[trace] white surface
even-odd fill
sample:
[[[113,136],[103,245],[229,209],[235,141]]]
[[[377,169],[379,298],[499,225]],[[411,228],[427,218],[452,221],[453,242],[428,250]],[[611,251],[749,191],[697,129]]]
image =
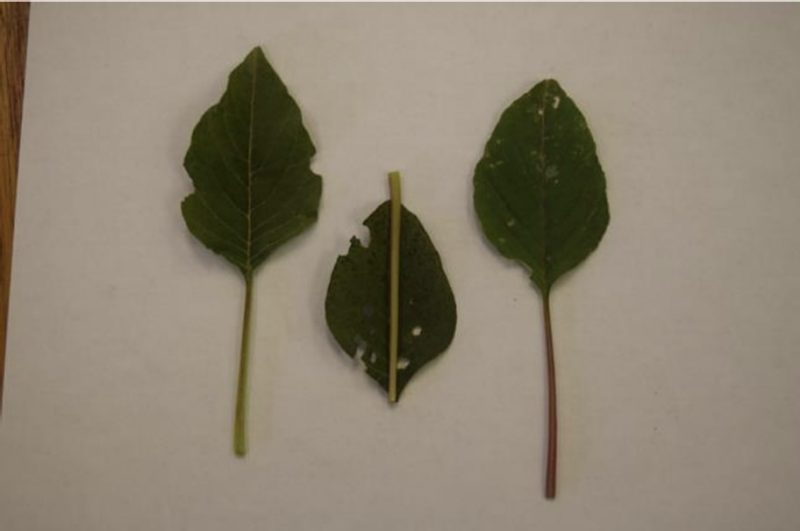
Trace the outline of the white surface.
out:
[[[800,97],[800,10],[798,6],[336,5],[35,5],[32,10],[13,276],[5,408],[0,427],[0,529],[7,531],[72,530],[530,530],[800,530],[800,325]],[[192,188],[181,164],[193,125],[224,89],[227,74],[255,44],[261,46],[298,101],[319,152],[313,166],[325,178],[320,223],[269,260],[257,280],[249,455],[243,462],[231,456],[231,428],[243,284],[233,270],[191,238],[180,217],[179,202]],[[472,170],[502,109],[536,81],[556,76],[588,117],[607,176],[612,222],[599,250],[553,293],[561,426],[559,497],[554,503],[543,500],[545,399],[543,341],[539,300],[519,268],[500,259],[482,239],[471,204]],[[386,171],[403,170],[406,202],[421,217],[442,254],[459,306],[459,328],[450,350],[414,380],[395,410],[335,347],[323,320],[323,300],[332,263],[369,212],[387,196]]]

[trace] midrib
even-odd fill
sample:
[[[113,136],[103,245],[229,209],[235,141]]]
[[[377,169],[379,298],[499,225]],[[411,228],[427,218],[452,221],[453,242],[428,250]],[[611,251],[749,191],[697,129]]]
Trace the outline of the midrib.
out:
[[[252,229],[252,161],[253,138],[254,110],[256,80],[256,60],[251,61],[251,91],[249,115],[248,147],[247,162],[247,179],[246,177],[247,201],[246,217],[247,223],[246,252],[247,261],[246,262],[248,275],[251,269]]]
[[[546,172],[545,137],[545,120],[547,109],[547,97],[549,85],[549,79],[544,84],[541,106],[541,125],[540,132],[539,161],[542,183],[541,202],[540,206],[542,223],[542,247],[543,269],[543,277],[544,285],[547,287],[549,283],[548,276],[549,278],[548,248],[547,244],[548,236],[548,222],[546,210],[546,181],[545,176]]]

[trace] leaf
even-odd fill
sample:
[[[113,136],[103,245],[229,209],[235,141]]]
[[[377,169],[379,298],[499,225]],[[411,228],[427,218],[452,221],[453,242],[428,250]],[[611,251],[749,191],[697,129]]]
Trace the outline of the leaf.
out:
[[[554,80],[544,80],[520,97],[505,110],[486,145],[484,155],[477,165],[474,177],[474,203],[484,234],[503,256],[521,262],[529,271],[531,279],[543,295],[550,396],[550,427],[548,468],[546,494],[549,498],[555,496],[555,453],[556,449],[555,380],[549,305],[549,296],[552,285],[567,272],[583,261],[598,245],[609,222],[605,177],[597,157],[594,141],[583,116],[573,101]]]
[[[278,247],[316,222],[321,189],[321,178],[311,171],[309,163],[315,149],[303,124],[300,110],[283,83],[267,61],[261,49],[257,47],[231,73],[226,91],[219,102],[206,111],[194,130],[184,164],[195,185],[195,191],[182,202],[183,215],[191,232],[213,251],[222,255],[245,274],[253,271]]]
[[[504,256],[522,262],[530,269],[531,278],[543,293],[547,293],[555,281],[586,258],[597,246],[608,224],[609,215],[605,189],[605,177],[596,155],[594,142],[583,115],[555,80],[547,80],[540,83],[513,103],[502,115],[476,168],[474,180],[474,203],[483,229],[488,239]]]
[[[366,247],[355,237],[351,239],[349,253],[338,257],[331,276],[325,306],[327,323],[335,339],[346,353],[362,362],[367,373],[389,393],[389,267],[390,201],[385,201],[363,222],[370,230],[370,242]],[[439,255],[419,219],[403,206],[401,215],[399,289],[399,320],[397,388],[398,397],[414,374],[448,347],[454,335],[456,323],[456,309],[455,300]]]
[[[260,47],[255,47],[230,74],[227,88],[220,101],[206,111],[194,129],[184,164],[196,190],[184,199],[181,206],[184,219],[191,233],[213,251],[221,255],[240,270],[245,280],[246,290],[234,441],[235,452],[239,455],[246,454],[245,427],[249,323],[253,274],[275,249],[303,231],[316,221],[321,191],[321,177],[310,170],[310,160],[316,151],[303,124],[300,110],[283,83],[267,61]]]

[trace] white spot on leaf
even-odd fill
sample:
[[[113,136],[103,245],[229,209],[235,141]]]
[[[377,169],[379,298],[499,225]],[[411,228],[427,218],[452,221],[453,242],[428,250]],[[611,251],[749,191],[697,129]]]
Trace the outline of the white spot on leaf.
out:
[[[400,358],[398,359],[397,368],[400,370],[406,369],[409,365],[411,361],[406,358]]]
[[[354,336],[354,342],[356,345],[356,351],[354,357],[356,360],[361,361],[363,356],[366,352],[367,344],[365,340],[359,335]]]
[[[554,109],[557,109],[560,103],[560,96],[555,96],[553,101],[553,105],[552,105]]]
[[[512,218],[513,219],[509,219],[506,223],[507,227],[512,227],[516,225],[516,220]]]
[[[418,326],[414,326],[411,332],[412,336],[417,337],[421,335],[422,331],[422,327]]]

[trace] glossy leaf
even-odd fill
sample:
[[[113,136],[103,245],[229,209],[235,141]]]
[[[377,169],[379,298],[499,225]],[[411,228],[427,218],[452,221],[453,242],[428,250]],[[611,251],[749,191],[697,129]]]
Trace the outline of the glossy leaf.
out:
[[[389,257],[390,201],[379,206],[364,222],[370,232],[369,245],[365,247],[356,237],[352,238],[348,253],[338,258],[332,273],[325,305],[327,323],[334,337],[345,352],[362,362],[367,373],[388,392],[389,352]],[[403,207],[401,215],[399,297],[399,360],[397,378],[397,390],[400,394],[414,374],[448,347],[454,335],[456,323],[456,307],[454,297],[437,251],[419,220],[415,215]]]
[[[230,75],[227,88],[220,101],[206,111],[194,129],[184,164],[196,190],[184,199],[181,206],[184,219],[191,233],[211,250],[221,255],[240,270],[245,280],[245,300],[235,424],[234,447],[238,456],[246,453],[245,426],[249,329],[253,273],[275,249],[315,223],[321,192],[321,178],[309,168],[315,149],[303,124],[300,110],[283,83],[267,61],[261,49],[255,47]]]

